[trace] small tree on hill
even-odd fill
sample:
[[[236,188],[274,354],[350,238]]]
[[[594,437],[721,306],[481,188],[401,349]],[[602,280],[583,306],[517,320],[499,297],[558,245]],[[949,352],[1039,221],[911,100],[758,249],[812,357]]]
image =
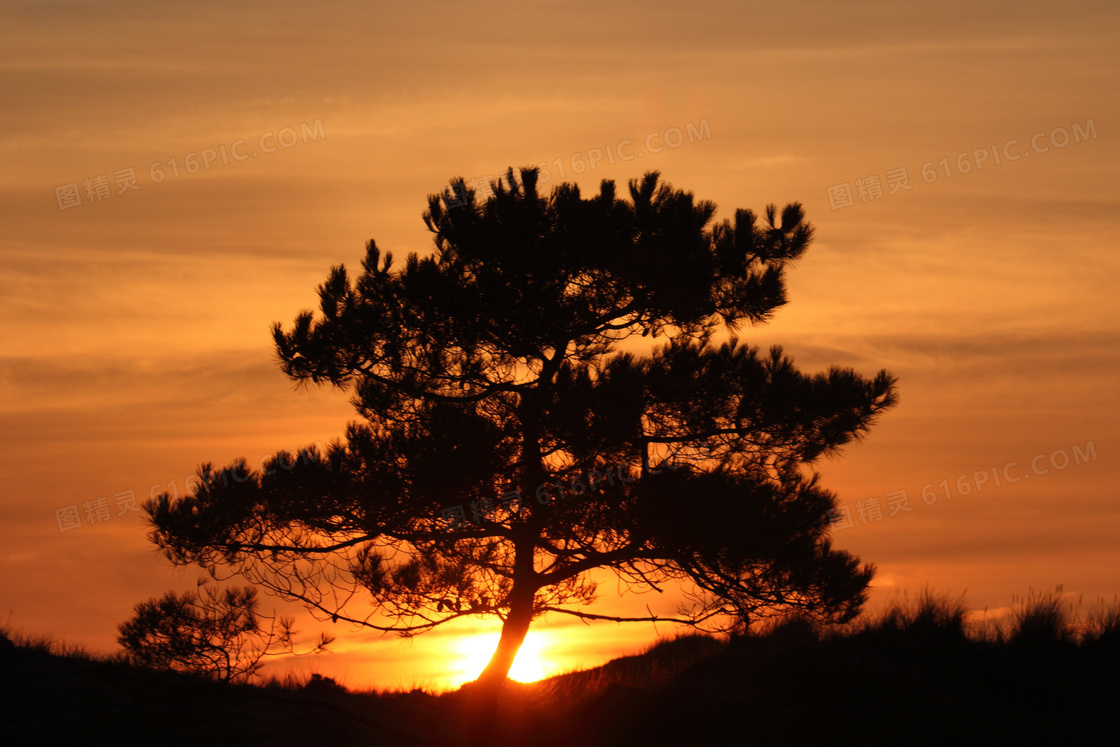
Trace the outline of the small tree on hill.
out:
[[[172,592],[136,605],[134,617],[118,626],[118,641],[134,664],[154,669],[166,669],[207,675],[223,681],[245,680],[257,675],[264,657],[294,652],[294,620],[288,617],[271,620],[267,629],[257,611],[257,589],[246,587],[218,589],[208,584],[201,584],[202,593],[191,591],[180,594]],[[324,634],[313,651],[323,651],[333,638]]]
[[[798,204],[767,208],[764,219],[740,209],[731,221],[713,222],[715,206],[661,183],[656,172],[631,182],[626,200],[609,180],[587,199],[575,185],[561,184],[548,197],[537,192],[537,171],[522,168],[519,180],[512,170],[484,202],[459,179],[442,195],[431,195],[424,219],[435,236],[435,253],[397,265],[371,241],[357,278],[338,265],[319,289],[320,313],[302,312],[289,331],[275,324],[273,335],[283,370],[291,379],[349,388],[362,422],[349,424],[344,438],[313,460],[282,453],[256,471],[242,460],[219,472],[206,464],[193,495],[160,497],[145,504],[156,542],[173,562],[229,568],[285,597],[302,601],[325,617],[411,636],[467,616],[495,616],[504,621],[500,641],[482,679],[491,684],[503,682],[533,619],[550,612],[592,620],[667,620],[717,628],[787,610],[827,619],[849,619],[859,611],[874,569],[829,543],[835,498],[805,466],[858,438],[895,399],[893,378],[883,371],[868,380],[844,368],[806,376],[777,347],[766,353],[714,334],[765,321],[785,302],[784,270],[806,250],[814,233]],[[619,617],[592,612],[594,569],[606,569],[636,587],[684,581],[694,593],[678,617]],[[668,340],[652,351],[637,344],[645,337]]]

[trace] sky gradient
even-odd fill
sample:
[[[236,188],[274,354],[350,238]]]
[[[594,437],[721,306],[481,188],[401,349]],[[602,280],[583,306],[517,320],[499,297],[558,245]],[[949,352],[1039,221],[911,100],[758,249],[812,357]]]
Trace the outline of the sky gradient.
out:
[[[789,276],[789,303],[770,324],[740,334],[751,345],[781,344],[807,372],[842,364],[870,376],[883,367],[898,376],[901,401],[862,441],[817,467],[853,518],[835,542],[876,565],[875,604],[900,590],[963,593],[974,608],[1004,609],[1018,596],[1057,585],[1087,602],[1120,594],[1119,315],[1120,8],[1110,2],[782,3],[433,2],[416,9],[346,1],[313,8],[290,2],[13,2],[0,9],[0,445],[0,610],[13,628],[113,651],[116,627],[140,600],[193,585],[197,571],[173,569],[158,557],[131,502],[183,484],[203,461],[220,465],[339,437],[354,413],[344,392],[294,388],[277,367],[267,328],[316,304],[316,287],[335,263],[357,267],[369,238],[398,258],[433,249],[420,213],[453,176],[484,183],[510,166],[543,165],[550,185],[573,180],[592,193],[603,178],[622,184],[649,171],[718,205],[721,220],[739,209],[801,201],[818,238]],[[350,684],[401,687],[454,681],[443,653],[468,645],[465,626],[403,642],[338,628],[336,654],[290,665],[338,674]],[[592,665],[644,647],[672,627],[573,624],[549,618],[529,633],[559,670]],[[601,587],[601,611],[676,607],[674,595],[617,596],[610,580]]]

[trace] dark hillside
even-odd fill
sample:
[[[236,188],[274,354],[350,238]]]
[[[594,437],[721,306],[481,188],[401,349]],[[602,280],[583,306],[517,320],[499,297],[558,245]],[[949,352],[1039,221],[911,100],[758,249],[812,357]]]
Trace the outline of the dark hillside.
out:
[[[1113,611],[1081,624],[1042,602],[1021,611],[1005,626],[968,631],[963,609],[927,598],[909,610],[896,610],[848,631],[822,633],[807,623],[792,621],[726,644],[705,636],[686,636],[591,670],[575,672],[528,685],[510,684],[504,696],[500,731],[490,743],[541,747],[629,745],[770,745],[1115,744],[1120,730],[1120,616]],[[471,710],[471,687],[439,696],[422,693],[353,694],[325,679],[299,684],[229,685],[179,674],[150,672],[41,643],[7,647],[2,653],[0,744],[311,745],[463,745]]]

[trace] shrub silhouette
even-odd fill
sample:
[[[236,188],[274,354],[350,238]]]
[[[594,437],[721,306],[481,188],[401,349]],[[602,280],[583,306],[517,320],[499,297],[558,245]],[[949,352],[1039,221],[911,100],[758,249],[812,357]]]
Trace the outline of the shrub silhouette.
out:
[[[906,595],[893,603],[876,619],[869,620],[864,625],[865,630],[881,634],[904,634],[911,637],[937,637],[963,639],[966,635],[966,621],[968,610],[962,597],[954,598],[937,594],[926,588],[912,601]]]
[[[1028,646],[1037,647],[1060,645],[1069,645],[1075,643],[1079,634],[1074,623],[1070,602],[1064,601],[1061,585],[1052,592],[1035,592],[1031,590],[1026,598],[1013,607],[1009,637],[1010,643]]]
[[[200,583],[201,593],[190,591],[180,594],[169,592],[160,598],[137,604],[132,618],[118,626],[118,641],[134,664],[154,669],[169,669],[207,675],[223,681],[244,680],[257,676],[264,657],[294,652],[293,639],[295,632],[292,618],[282,617],[266,629],[257,611],[257,592],[253,588],[239,587],[220,590],[207,583]],[[325,633],[314,650],[321,651],[332,641]]]

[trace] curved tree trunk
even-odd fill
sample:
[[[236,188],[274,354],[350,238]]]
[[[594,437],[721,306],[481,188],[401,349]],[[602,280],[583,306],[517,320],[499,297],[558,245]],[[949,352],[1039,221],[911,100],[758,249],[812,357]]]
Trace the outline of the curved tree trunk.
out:
[[[513,585],[509,598],[510,610],[504,622],[499,642],[491,659],[476,681],[482,693],[492,692],[496,700],[525,638],[533,618],[535,597],[538,587],[534,566],[540,524],[535,521],[530,525],[519,528],[515,534],[514,551]],[[541,460],[538,428],[541,409],[541,395],[539,391],[531,395],[527,394],[517,410],[523,427],[522,440],[522,460],[525,467],[522,477],[522,496],[534,496],[535,486],[544,483],[545,475]]]
[[[515,558],[513,572],[513,584],[509,599],[509,612],[504,621],[500,639],[491,659],[475,683],[475,711],[473,715],[473,743],[489,746],[497,732],[498,703],[510,670],[527,634],[534,615],[535,598],[539,585],[534,569],[537,541],[540,530],[540,519],[534,515],[529,525],[520,527],[514,539]],[[519,408],[519,415],[523,425],[522,456],[525,467],[522,477],[522,492],[524,496],[534,495],[535,487],[546,480],[539,447],[538,426],[541,411],[540,396],[538,391],[534,396],[526,395]],[[546,365],[546,369],[558,366],[561,357],[555,357]]]
[[[499,689],[506,680],[519,650],[525,639],[533,617],[534,594],[519,593],[515,590],[512,596],[510,611],[504,623],[498,644],[491,659],[476,682],[482,687]]]
[[[498,706],[503,686],[532,621],[535,592],[518,592],[516,585],[511,597],[510,611],[504,623],[498,645],[490,661],[474,684],[470,718],[470,739],[468,744],[491,747],[498,733]]]

